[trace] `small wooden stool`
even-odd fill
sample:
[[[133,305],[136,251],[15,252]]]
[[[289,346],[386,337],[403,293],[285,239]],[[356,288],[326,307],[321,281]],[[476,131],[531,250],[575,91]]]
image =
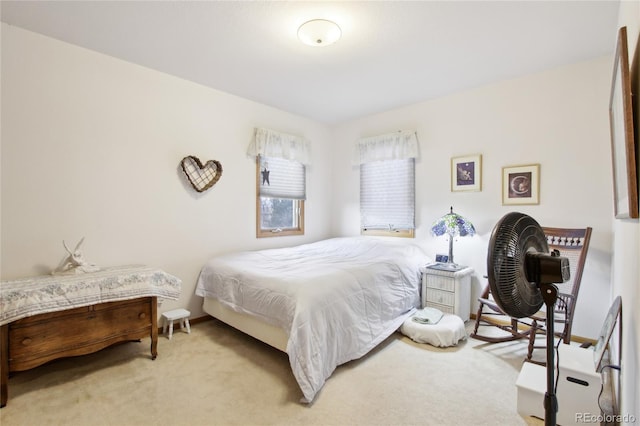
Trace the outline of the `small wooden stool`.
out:
[[[167,330],[167,325],[169,332],[167,338],[171,340],[173,332],[174,324],[174,320],[180,320],[180,326],[182,330],[186,328],[186,332],[190,334],[190,325],[188,317],[190,316],[190,312],[185,309],[176,309],[162,313],[163,323],[163,334],[166,334]]]

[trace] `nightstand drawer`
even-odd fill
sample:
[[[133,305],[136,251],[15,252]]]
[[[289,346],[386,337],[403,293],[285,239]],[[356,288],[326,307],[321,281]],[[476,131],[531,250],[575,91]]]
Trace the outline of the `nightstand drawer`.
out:
[[[455,280],[449,277],[445,277],[434,275],[427,275],[426,280],[426,284],[427,288],[432,288],[446,291],[451,292],[455,291]]]
[[[437,303],[427,302],[426,305],[428,307],[435,308],[443,312],[444,313],[455,314],[454,306],[450,306],[442,305]]]
[[[450,306],[455,306],[455,293],[447,291],[438,290],[438,289],[427,288],[427,301],[430,302]]]

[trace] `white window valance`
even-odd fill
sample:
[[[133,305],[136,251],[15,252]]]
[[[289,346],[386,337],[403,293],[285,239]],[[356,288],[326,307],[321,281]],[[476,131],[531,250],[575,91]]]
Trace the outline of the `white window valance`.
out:
[[[370,162],[386,160],[393,160],[415,158],[418,156],[418,143],[417,136],[415,131],[399,131],[397,132],[371,137],[361,139],[356,142],[353,160],[353,163],[357,165]]]
[[[286,134],[263,128],[256,128],[255,136],[248,148],[247,155],[254,158],[260,155],[264,157],[279,158],[297,161],[305,165],[310,165],[310,145],[308,141],[302,137]]]

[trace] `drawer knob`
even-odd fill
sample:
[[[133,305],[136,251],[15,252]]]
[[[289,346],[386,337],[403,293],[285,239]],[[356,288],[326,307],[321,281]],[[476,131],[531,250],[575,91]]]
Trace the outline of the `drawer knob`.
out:
[[[26,346],[31,344],[32,343],[32,339],[30,338],[27,338],[23,339],[21,343]]]
[[[147,316],[146,315],[143,311],[143,313],[141,313],[138,315],[139,319],[143,319]]]

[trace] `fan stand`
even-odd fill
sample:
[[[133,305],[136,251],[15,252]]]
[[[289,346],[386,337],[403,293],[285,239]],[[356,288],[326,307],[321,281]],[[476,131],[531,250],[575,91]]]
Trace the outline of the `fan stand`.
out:
[[[546,308],[546,324],[547,328],[546,335],[546,351],[547,390],[544,398],[545,420],[545,426],[556,426],[556,416],[558,409],[558,403],[555,391],[554,368],[555,368],[554,355],[554,309],[557,298],[558,290],[554,284],[540,284],[539,286]]]

